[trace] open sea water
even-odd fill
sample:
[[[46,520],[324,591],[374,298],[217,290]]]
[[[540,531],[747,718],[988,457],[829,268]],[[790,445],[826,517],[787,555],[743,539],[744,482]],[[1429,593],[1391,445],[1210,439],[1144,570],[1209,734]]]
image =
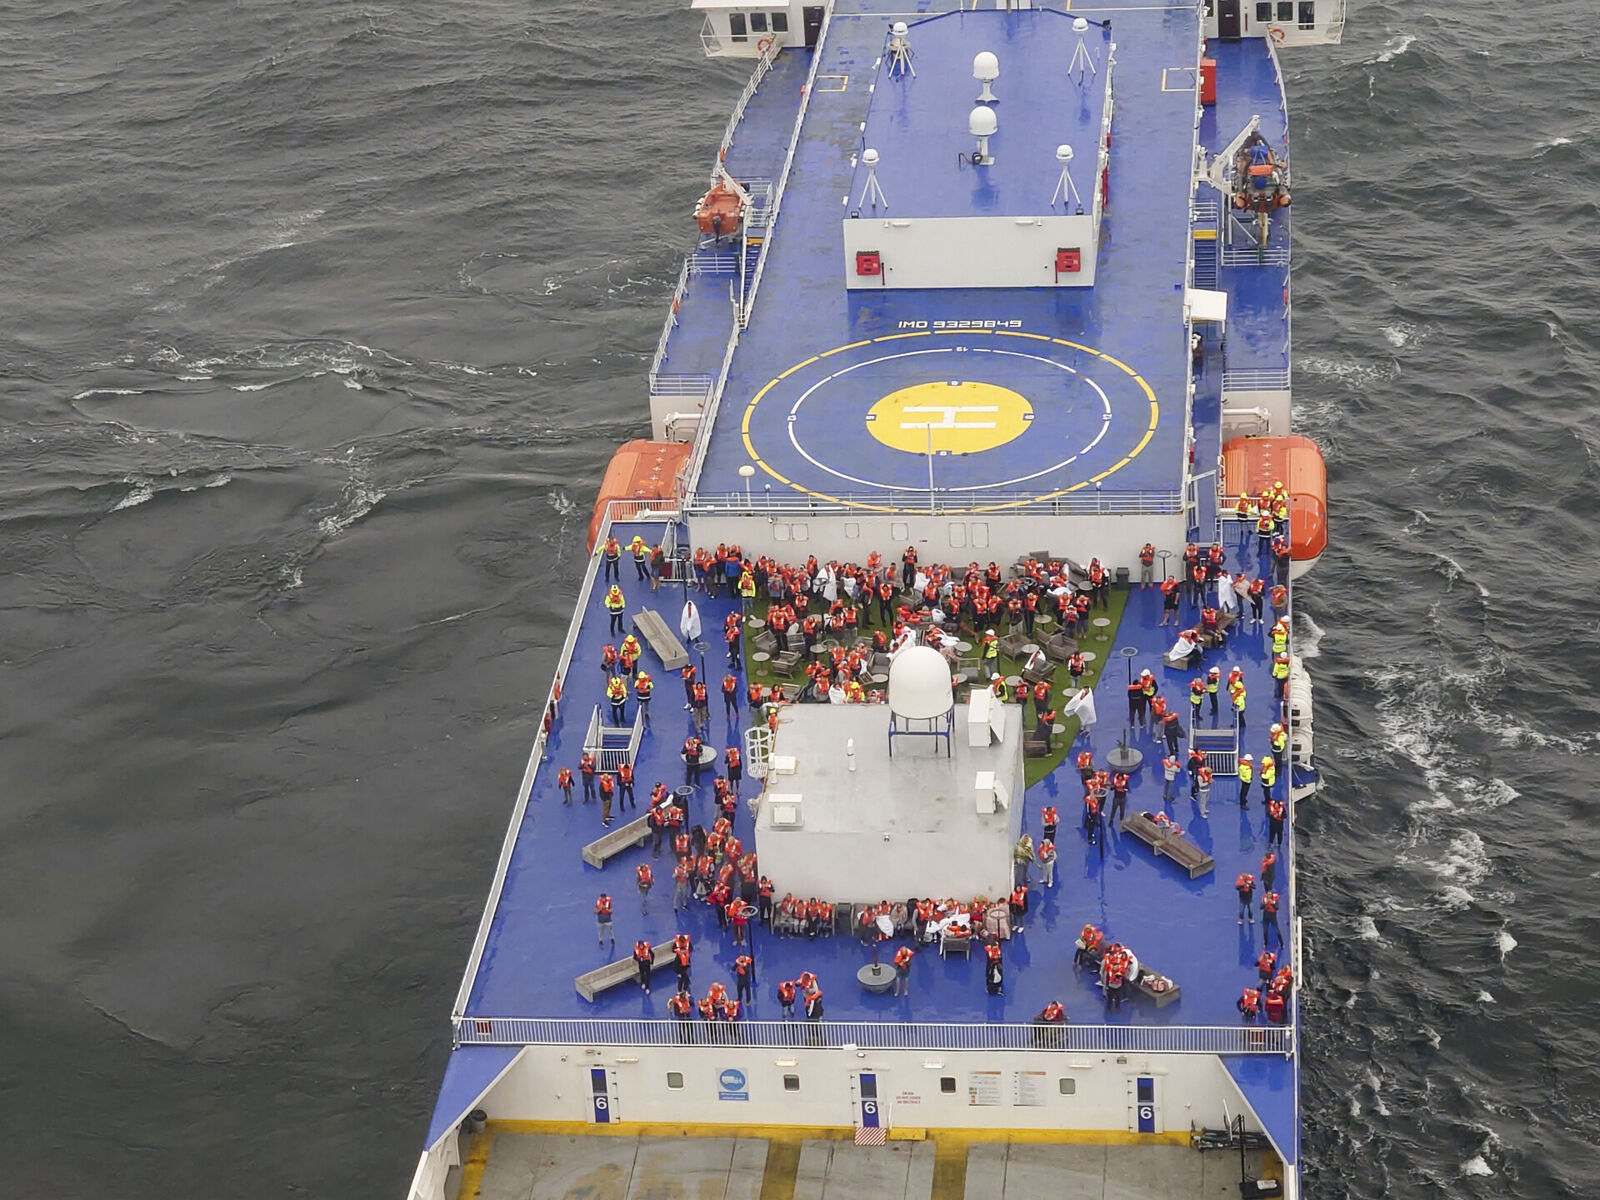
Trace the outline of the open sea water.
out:
[[[647,431],[644,379],[697,195],[745,68],[702,58],[695,19],[677,1],[412,4],[331,0],[5,0],[1,5],[0,405],[0,1194],[90,1197],[399,1197],[414,1165],[448,1045],[447,1017],[575,591],[596,483],[616,443]],[[1406,4],[1355,2],[1344,47],[1288,53],[1295,176],[1295,377],[1298,424],[1328,452],[1334,544],[1299,596],[1301,650],[1312,657],[1325,793],[1301,809],[1302,885],[1311,954],[1305,1043],[1306,1173],[1312,1197],[1592,1197],[1600,1193],[1600,1015],[1594,958],[1600,939],[1600,628],[1593,594],[1600,575],[1600,24],[1580,0]]]

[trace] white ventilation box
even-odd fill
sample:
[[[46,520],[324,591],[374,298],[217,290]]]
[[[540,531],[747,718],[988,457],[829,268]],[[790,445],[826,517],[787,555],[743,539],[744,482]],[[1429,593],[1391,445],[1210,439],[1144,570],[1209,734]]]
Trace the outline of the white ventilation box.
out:
[[[770,762],[772,772],[779,775],[793,775],[797,769],[797,757],[787,755],[773,755]]]
[[[994,814],[997,810],[1005,810],[1009,808],[1009,791],[1005,783],[999,779],[996,773],[991,771],[982,771],[975,774],[975,800],[977,813],[983,815]]]
[[[772,794],[767,797],[766,801],[770,814],[770,824],[773,829],[797,829],[803,826],[802,798],[801,794]]]
[[[966,715],[968,747],[981,748],[989,746],[991,742],[993,714],[1001,707],[995,703],[994,694],[986,689],[976,688],[970,692]]]

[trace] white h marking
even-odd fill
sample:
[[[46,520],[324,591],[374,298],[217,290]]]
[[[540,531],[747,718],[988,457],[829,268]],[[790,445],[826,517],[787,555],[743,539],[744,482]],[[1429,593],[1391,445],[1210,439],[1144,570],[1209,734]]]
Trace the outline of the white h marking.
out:
[[[997,424],[993,421],[958,421],[956,416],[969,414],[998,413],[998,406],[960,405],[920,405],[904,407],[903,414],[941,414],[941,420],[916,422],[901,421],[901,429],[957,430],[962,429],[993,429]]]

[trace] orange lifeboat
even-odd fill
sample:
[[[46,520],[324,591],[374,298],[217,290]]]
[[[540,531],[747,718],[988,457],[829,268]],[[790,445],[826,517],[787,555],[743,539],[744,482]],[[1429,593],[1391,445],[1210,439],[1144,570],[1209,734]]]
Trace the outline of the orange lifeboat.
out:
[[[731,177],[724,176],[703,196],[695,210],[695,218],[700,232],[718,237],[738,235],[745,203],[745,196]]]
[[[589,550],[593,550],[609,502],[617,500],[647,500],[670,499],[675,495],[677,475],[689,456],[693,444],[686,442],[659,442],[647,440],[635,440],[623,444],[615,453],[605,473],[594,508],[588,538]]]
[[[1255,496],[1278,480],[1288,489],[1290,501],[1291,574],[1296,577],[1310,569],[1326,548],[1328,535],[1326,467],[1320,448],[1313,440],[1300,434],[1281,437],[1245,437],[1229,440],[1223,447],[1223,493],[1233,498],[1244,490]]]

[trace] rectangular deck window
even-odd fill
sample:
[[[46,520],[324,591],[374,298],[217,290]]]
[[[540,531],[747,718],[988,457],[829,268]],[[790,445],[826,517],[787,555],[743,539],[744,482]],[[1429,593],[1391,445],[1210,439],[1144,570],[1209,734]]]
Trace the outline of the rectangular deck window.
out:
[[[771,29],[773,33],[786,33],[788,29],[787,13],[783,12],[775,12],[771,14]]]
[[[731,40],[735,42],[748,42],[748,37],[746,19],[743,13],[734,12],[729,14],[729,25]]]
[[[1311,30],[1315,28],[1315,9],[1314,0],[1300,0],[1298,7],[1298,27],[1303,30]]]
[[[768,25],[768,14],[764,12],[750,12],[749,17],[749,28],[754,33],[766,33]]]
[[[1294,0],[1278,0],[1277,7],[1277,21],[1288,23],[1294,19]]]
[[[1272,20],[1273,6],[1273,0],[1261,0],[1256,5],[1256,20],[1259,22],[1267,22]]]

